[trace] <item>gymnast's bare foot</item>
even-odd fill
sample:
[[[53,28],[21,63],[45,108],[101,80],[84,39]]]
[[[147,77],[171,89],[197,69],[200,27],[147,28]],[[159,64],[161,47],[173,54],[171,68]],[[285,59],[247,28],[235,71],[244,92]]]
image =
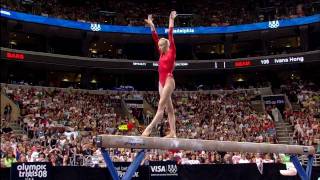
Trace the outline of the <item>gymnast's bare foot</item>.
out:
[[[168,138],[177,138],[176,133],[175,132],[171,132],[165,136],[163,137]]]
[[[144,131],[141,136],[147,137],[150,136],[151,132],[151,130],[147,127]]]

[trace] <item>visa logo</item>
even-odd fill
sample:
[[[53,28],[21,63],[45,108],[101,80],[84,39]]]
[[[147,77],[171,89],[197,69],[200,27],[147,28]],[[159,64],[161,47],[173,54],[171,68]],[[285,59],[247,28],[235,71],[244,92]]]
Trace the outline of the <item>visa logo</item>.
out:
[[[152,166],[150,167],[152,172],[163,173],[161,172],[166,172],[165,166]]]

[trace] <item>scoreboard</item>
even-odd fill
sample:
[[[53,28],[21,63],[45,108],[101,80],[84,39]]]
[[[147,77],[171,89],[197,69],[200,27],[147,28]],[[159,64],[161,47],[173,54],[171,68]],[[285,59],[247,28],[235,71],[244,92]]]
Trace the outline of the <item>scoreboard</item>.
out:
[[[220,60],[216,60],[196,61],[198,60],[190,61],[177,61],[175,67],[176,70],[183,69],[194,69],[199,70],[204,69],[202,70],[209,69],[233,69],[242,68],[259,67],[274,65],[295,64],[316,61],[320,61],[320,58],[316,57],[320,55],[318,54],[314,55],[307,54],[303,55],[296,55],[276,57],[253,58],[243,59]],[[148,63],[148,62],[141,63],[135,62],[132,63],[133,66],[139,66],[142,68],[150,69],[150,68],[158,66],[157,62]]]
[[[34,52],[18,50],[14,50],[6,48],[1,48],[1,60],[26,62],[35,63],[51,64],[67,66],[84,67],[92,68],[115,69],[142,70],[157,70],[158,66],[158,61],[134,60],[116,59],[94,58],[61,55],[46,53]],[[299,64],[320,61],[320,50],[306,52],[293,54],[278,55],[259,57],[244,58],[236,59],[200,60],[176,61],[175,66],[175,70],[212,70],[235,69],[245,68],[266,67],[273,65],[280,65]]]

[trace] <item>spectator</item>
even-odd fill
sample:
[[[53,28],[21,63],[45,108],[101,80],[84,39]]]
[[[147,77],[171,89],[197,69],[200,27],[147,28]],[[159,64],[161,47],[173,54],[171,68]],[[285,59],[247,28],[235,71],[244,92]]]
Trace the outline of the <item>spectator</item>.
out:
[[[251,163],[250,162],[247,158],[247,155],[243,153],[241,155],[241,159],[239,160],[239,164],[247,163]]]
[[[10,168],[11,167],[13,163],[17,162],[15,157],[14,156],[13,152],[10,150],[11,151],[7,152],[6,156],[4,158],[4,167]]]
[[[10,103],[6,104],[6,106],[4,108],[4,117],[7,122],[10,122],[11,120],[12,106],[11,107]]]

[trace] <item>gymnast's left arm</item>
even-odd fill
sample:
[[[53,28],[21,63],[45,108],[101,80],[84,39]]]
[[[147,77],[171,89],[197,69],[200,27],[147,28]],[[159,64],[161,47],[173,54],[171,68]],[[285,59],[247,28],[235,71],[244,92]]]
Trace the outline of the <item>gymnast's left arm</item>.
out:
[[[169,28],[168,37],[170,44],[170,48],[171,48],[175,51],[176,49],[173,36],[174,20],[175,19],[177,15],[176,11],[171,11],[169,19]]]

